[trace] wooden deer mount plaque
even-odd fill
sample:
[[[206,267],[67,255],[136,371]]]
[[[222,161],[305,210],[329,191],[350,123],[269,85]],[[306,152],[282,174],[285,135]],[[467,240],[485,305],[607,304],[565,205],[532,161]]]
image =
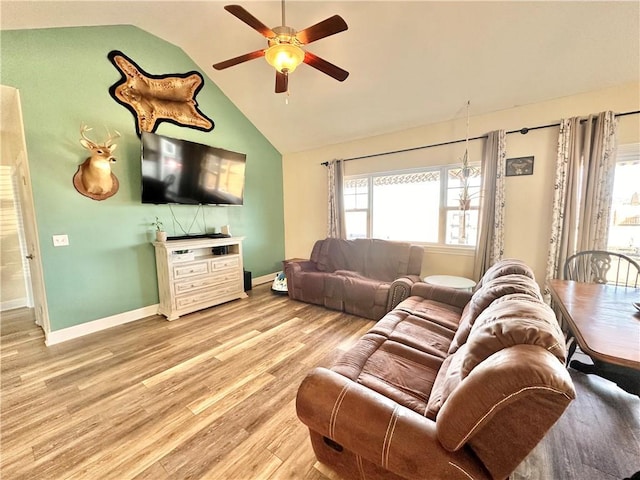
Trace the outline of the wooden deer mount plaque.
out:
[[[117,131],[115,136],[108,134],[108,138],[103,144],[99,144],[89,139],[85,134],[92,129],[82,124],[80,131],[82,137],[80,142],[83,147],[89,150],[91,154],[78,168],[73,178],[73,182],[74,186],[79,193],[95,200],[104,200],[116,194],[119,188],[119,182],[115,175],[111,172],[111,163],[117,161],[113,155],[117,145],[113,144],[113,140],[121,135]]]

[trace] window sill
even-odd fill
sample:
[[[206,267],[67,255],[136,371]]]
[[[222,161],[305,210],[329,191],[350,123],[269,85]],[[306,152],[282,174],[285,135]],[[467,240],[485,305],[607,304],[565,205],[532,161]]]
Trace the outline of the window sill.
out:
[[[463,246],[447,245],[425,244],[420,244],[422,245],[426,253],[441,254],[465,256],[475,257],[475,246]]]

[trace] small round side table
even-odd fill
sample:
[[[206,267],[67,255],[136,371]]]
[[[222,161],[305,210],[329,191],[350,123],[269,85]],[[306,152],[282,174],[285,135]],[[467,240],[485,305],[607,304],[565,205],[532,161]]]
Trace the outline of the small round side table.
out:
[[[474,280],[463,277],[458,276],[446,275],[432,275],[424,278],[424,282],[432,285],[439,286],[443,286],[462,290],[466,290],[471,291],[476,284]]]

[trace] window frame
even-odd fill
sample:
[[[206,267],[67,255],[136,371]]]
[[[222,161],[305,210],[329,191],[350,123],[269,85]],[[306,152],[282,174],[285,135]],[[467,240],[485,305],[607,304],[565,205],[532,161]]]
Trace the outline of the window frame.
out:
[[[346,192],[346,181],[353,180],[367,179],[367,205],[366,209],[358,208],[347,209],[346,206],[347,203],[345,197],[346,193],[343,193],[343,202],[344,208],[342,213],[345,217],[345,227],[346,225],[346,216],[347,212],[359,212],[366,211],[367,238],[371,238],[372,220],[371,222],[372,202],[372,197],[371,193],[372,187],[372,177],[369,175],[354,175],[352,176],[344,176],[343,181],[343,192]],[[355,200],[353,205],[357,205],[357,195]]]
[[[630,246],[627,248],[622,248],[618,245],[613,245],[611,242],[612,229],[615,228],[614,221],[615,206],[612,199],[616,197],[615,192],[615,180],[611,187],[612,202],[610,208],[609,217],[609,227],[606,250],[608,250],[624,254],[637,261],[640,259],[640,247]],[[618,145],[614,165],[614,177],[618,167],[627,164],[637,165],[640,160],[640,143],[630,143]]]
[[[446,243],[447,227],[447,212],[456,211],[457,207],[447,205],[448,192],[450,188],[449,183],[449,170],[461,168],[458,163],[442,165],[366,173],[344,176],[344,191],[348,190],[346,186],[347,181],[367,179],[367,206],[366,210],[367,228],[366,238],[372,238],[373,226],[373,194],[374,178],[378,177],[421,173],[438,172],[440,185],[438,215],[438,242],[429,242],[409,239],[403,240],[416,245],[426,246],[435,251],[440,250],[450,252],[454,250],[462,254],[474,255],[476,244],[467,245],[453,244]],[[345,200],[344,212],[345,218],[348,212],[362,212],[366,209],[358,208],[347,209]],[[480,201],[475,205],[469,206],[468,211],[480,211]],[[480,173],[481,165],[478,161],[469,165]],[[482,187],[482,182],[480,182],[480,192]]]

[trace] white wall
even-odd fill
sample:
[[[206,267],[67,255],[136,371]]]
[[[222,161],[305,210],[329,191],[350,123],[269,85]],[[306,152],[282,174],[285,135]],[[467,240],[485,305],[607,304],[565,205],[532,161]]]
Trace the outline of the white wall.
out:
[[[283,161],[285,217],[285,257],[308,257],[315,240],[326,237],[327,197],[325,167],[320,163],[336,158],[346,158],[443,142],[464,138],[466,131],[466,118],[459,118],[454,120],[308,151],[285,155]],[[530,131],[526,136],[519,133],[507,135],[507,157],[535,156],[534,175],[506,178],[505,256],[519,258],[531,265],[538,279],[544,278],[551,219],[552,191],[558,132],[558,127]],[[520,106],[484,115],[473,116],[473,98],[471,102],[470,137],[479,136],[496,129],[513,130],[558,122],[562,118],[586,115],[606,110],[617,112],[634,111],[640,109],[640,82],[557,99],[536,104]],[[410,152],[399,157],[385,156],[346,162],[346,174],[457,163],[464,152],[464,143]],[[426,247],[422,275],[437,273],[472,276],[473,256]],[[640,141],[640,115],[619,117],[618,138],[620,144]],[[483,141],[471,142],[470,151],[472,161],[479,159]],[[460,112],[464,112],[466,100],[462,100]]]

